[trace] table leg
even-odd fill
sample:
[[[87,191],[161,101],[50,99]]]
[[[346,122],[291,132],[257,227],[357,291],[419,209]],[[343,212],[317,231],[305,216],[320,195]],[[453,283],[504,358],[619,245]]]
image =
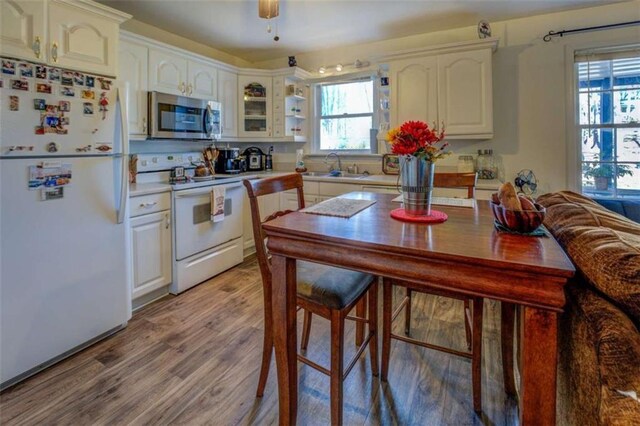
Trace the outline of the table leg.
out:
[[[504,388],[507,395],[512,396],[516,395],[514,372],[514,354],[513,352],[514,338],[515,305],[507,302],[501,302],[501,347],[503,370]]]
[[[279,410],[279,425],[296,425],[298,391],[297,360],[296,299],[297,295],[296,282],[296,260],[275,255],[272,258],[272,294],[274,342],[276,358],[278,378]]]
[[[521,324],[522,329],[521,336],[522,376],[520,393],[521,397],[520,416],[520,424],[525,426],[530,425],[555,425],[556,415],[557,335],[557,313],[524,306]]]

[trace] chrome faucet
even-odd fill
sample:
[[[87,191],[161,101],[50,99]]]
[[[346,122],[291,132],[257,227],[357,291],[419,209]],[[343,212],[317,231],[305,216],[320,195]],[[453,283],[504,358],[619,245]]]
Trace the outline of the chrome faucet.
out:
[[[342,171],[341,165],[341,161],[340,157],[337,153],[333,152],[330,152],[325,158],[324,162],[325,164],[329,164],[328,160],[330,156],[335,156],[335,159],[336,157],[338,163],[338,167],[337,171],[340,172]],[[330,171],[333,171],[337,169],[334,169],[333,165],[330,165],[329,168]]]

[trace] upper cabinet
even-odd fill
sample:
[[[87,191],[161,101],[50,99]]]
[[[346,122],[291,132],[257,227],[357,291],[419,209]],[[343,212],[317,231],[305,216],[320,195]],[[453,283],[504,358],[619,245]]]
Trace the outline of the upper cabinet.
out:
[[[117,73],[117,50],[119,30],[119,24],[131,16],[91,1],[49,0],[3,0],[0,4],[2,16],[2,26],[0,30],[0,54],[50,64],[56,66],[115,77]]]
[[[439,55],[437,59],[438,65],[438,111],[439,121],[445,122],[447,134],[463,137],[468,136],[479,138],[491,138],[493,133],[491,49],[483,49],[478,51],[461,52]]]
[[[211,65],[203,62],[190,60],[188,63],[187,91],[186,95],[204,99],[217,99],[217,69]]]
[[[171,51],[152,48],[149,52],[149,90],[178,95],[187,95],[187,59]]]
[[[438,104],[437,100],[438,82],[437,78],[438,66],[436,57],[423,57],[394,61],[389,64],[390,81],[394,84],[390,94],[390,120],[394,127],[410,120],[422,120],[430,124],[438,121]]]
[[[237,121],[238,99],[238,77],[236,73],[224,70],[218,70],[218,81],[217,98],[222,107],[222,138],[231,137],[237,137],[238,133]]]
[[[128,124],[130,136],[134,139],[145,139],[147,135],[148,108],[147,107],[148,58],[149,50],[147,46],[133,41],[122,39],[119,45],[119,81],[126,84],[127,92],[126,97],[127,101],[128,119]]]
[[[0,48],[3,55],[34,61],[45,61],[44,57],[46,46],[47,35],[45,30],[46,26],[45,1],[3,0],[0,4],[0,15],[1,19],[0,34]]]
[[[239,101],[238,118],[240,125],[238,133],[240,137],[272,137],[271,123],[272,121],[272,95],[271,91],[272,85],[272,77],[268,76],[246,76],[242,75],[238,77],[239,91]]]
[[[492,51],[497,47],[497,39],[486,39],[480,41],[457,43],[397,53],[377,60],[389,63],[390,85],[390,124],[395,127],[408,120],[420,120],[444,126],[448,139],[487,139],[493,137],[492,72]]]

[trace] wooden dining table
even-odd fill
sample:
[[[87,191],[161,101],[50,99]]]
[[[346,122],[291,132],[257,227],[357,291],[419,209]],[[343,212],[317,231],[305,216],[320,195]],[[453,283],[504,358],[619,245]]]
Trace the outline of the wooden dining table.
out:
[[[489,201],[477,201],[474,208],[446,206],[433,206],[448,215],[448,220],[438,224],[424,224],[403,222],[390,217],[390,211],[400,207],[393,194],[353,192],[340,197],[372,200],[376,203],[348,218],[293,212],[263,224],[268,240],[267,246],[272,256],[272,298],[279,399],[279,423],[284,426],[296,424],[298,392],[297,357],[296,274],[296,260],[306,260],[412,282],[417,285],[428,282],[430,287],[437,287],[469,296],[477,296],[502,301],[504,306],[518,306],[520,330],[519,352],[521,369],[519,396],[521,425],[555,425],[556,405],[557,318],[565,303],[564,286],[575,271],[570,260],[552,236],[536,237],[517,235],[496,231]]]

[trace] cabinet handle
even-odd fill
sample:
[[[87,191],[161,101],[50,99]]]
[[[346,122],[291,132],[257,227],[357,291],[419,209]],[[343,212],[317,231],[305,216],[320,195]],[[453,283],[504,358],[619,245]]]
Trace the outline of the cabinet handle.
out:
[[[36,36],[32,47],[34,52],[35,56],[39,59],[41,55],[41,41],[39,36]]]
[[[157,202],[144,202],[146,203],[141,203],[139,207],[142,208],[151,208],[156,205],[157,205]]]
[[[146,118],[143,118],[142,121],[142,132],[145,133],[147,132],[147,122]]]
[[[58,62],[58,43],[53,41],[51,51],[51,56],[53,60],[54,64]]]
[[[183,82],[181,82],[178,87],[179,91],[183,94],[185,94],[185,83]]]
[[[187,89],[187,95],[189,95],[190,96],[193,92],[193,88],[192,84],[188,84]]]
[[[171,223],[169,213],[166,213],[165,216],[165,221],[166,221],[165,225],[165,229],[169,229]]]

